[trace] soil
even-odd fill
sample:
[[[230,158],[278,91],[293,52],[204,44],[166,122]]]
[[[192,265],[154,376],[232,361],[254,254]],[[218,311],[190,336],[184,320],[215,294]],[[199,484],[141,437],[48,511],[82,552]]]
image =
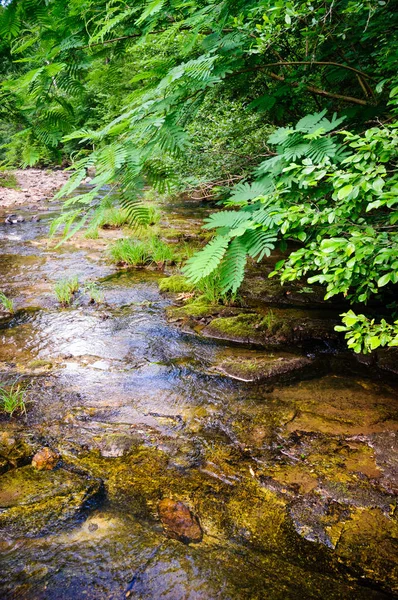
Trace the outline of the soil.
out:
[[[28,204],[35,206],[37,210],[48,207],[46,201],[53,196],[55,192],[65,184],[69,177],[69,173],[63,170],[45,170],[44,169],[20,169],[12,172],[15,176],[18,182],[18,189],[0,187],[0,208],[13,208]]]

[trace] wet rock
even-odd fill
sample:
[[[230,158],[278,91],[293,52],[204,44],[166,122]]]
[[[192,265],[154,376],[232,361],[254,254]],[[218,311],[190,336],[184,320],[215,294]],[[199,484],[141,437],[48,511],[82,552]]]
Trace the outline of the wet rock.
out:
[[[332,340],[337,340],[337,335],[334,331],[335,320],[324,314],[318,314],[314,311],[309,311],[285,309],[270,309],[265,314],[255,313],[243,313],[230,317],[219,317],[212,320],[201,332],[205,337],[216,339],[264,346],[271,345],[283,345],[295,343],[299,345],[305,342]]]
[[[23,217],[19,215],[11,214],[6,217],[4,222],[7,224],[14,224],[21,223],[25,221],[24,217]]]
[[[377,508],[368,509],[358,509],[352,512],[349,519],[345,520],[343,527],[339,526],[331,527],[331,536],[337,529],[336,551],[341,561],[345,563],[364,577],[383,587],[387,592],[398,593],[398,549],[396,541],[398,537],[398,524],[396,519],[390,519]]]
[[[184,543],[197,543],[202,540],[203,534],[198,518],[192,514],[188,507],[182,502],[166,498],[159,502],[158,507],[159,517],[168,536]]]
[[[246,382],[263,381],[281,379],[287,379],[291,380],[298,376],[302,377],[311,373],[315,375],[317,371],[314,364],[314,359],[303,356],[299,356],[285,353],[269,354],[249,351],[236,353],[237,352],[229,353],[225,351],[219,354],[217,358],[220,362],[215,365],[215,370],[231,378]]]
[[[298,306],[308,305],[310,308],[316,306],[324,306],[328,304],[324,299],[325,291],[322,286],[309,286],[299,282],[286,282],[282,287],[278,279],[269,279],[266,274],[274,268],[269,269],[263,264],[249,268],[240,291],[246,305],[259,305],[270,304],[275,305]]]
[[[39,471],[30,466],[25,466],[8,472],[0,477],[0,532],[3,537],[18,537],[22,535],[33,536],[41,535],[54,529],[64,526],[66,521],[78,516],[87,505],[88,501],[93,499],[100,493],[101,483],[99,479],[89,479],[64,469]]]
[[[42,447],[34,456],[32,460],[32,465],[35,469],[40,470],[52,470],[56,467],[58,463],[60,458],[59,454],[48,447]]]
[[[4,472],[11,468],[22,466],[28,464],[34,452],[34,445],[19,437],[18,433],[8,432],[4,432],[0,432],[0,473]]]

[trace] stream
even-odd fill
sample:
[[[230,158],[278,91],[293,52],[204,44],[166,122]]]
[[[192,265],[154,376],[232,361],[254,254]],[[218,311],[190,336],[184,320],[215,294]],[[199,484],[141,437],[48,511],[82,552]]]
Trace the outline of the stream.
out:
[[[28,390],[27,416],[0,417],[0,599],[40,600],[117,599],[205,600],[392,599],[398,591],[396,518],[398,399],[396,383],[380,374],[375,376],[367,362],[349,370],[347,357],[328,348],[270,348],[218,338],[210,333],[174,319],[175,295],[159,293],[158,281],[166,275],[153,269],[121,269],[107,263],[103,247],[122,234],[118,231],[104,231],[98,240],[74,239],[59,247],[48,241],[48,227],[61,206],[50,202],[38,211],[17,207],[25,222],[7,226],[0,208],[0,289],[15,300],[16,314],[0,316],[0,383],[16,381]],[[292,351],[300,354],[309,364],[292,379],[242,381],[223,368],[244,356],[248,364],[260,358],[285,361]],[[104,294],[104,304],[91,305],[82,290],[70,308],[60,308],[52,289],[56,280],[78,274],[80,284],[96,280]],[[159,511],[159,502],[167,498],[188,508],[184,514],[200,526],[202,534],[195,540],[172,534]],[[198,227],[205,210],[196,203],[176,203],[167,208],[164,218],[181,233]],[[30,464],[33,454],[44,446],[56,449],[61,458],[55,470],[36,471]],[[321,364],[311,362],[315,353]]]

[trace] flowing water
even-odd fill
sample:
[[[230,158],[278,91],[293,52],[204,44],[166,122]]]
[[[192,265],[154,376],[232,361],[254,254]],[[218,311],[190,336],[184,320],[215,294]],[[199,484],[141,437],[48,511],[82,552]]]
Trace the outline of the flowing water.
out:
[[[30,221],[31,213],[25,210],[26,222],[12,226],[0,223],[0,289],[15,298],[16,314],[0,320],[0,381],[18,381],[28,389],[27,417],[0,420],[0,429],[27,443],[55,448],[61,453],[65,476],[99,482],[97,492],[72,516],[52,507],[43,524],[37,514],[48,509],[38,496],[19,503],[26,510],[17,529],[5,526],[0,545],[1,565],[0,598],[5,599],[120,599],[125,598],[181,600],[330,599],[379,599],[393,597],[396,530],[393,517],[397,399],[395,388],[364,376],[344,375],[334,369],[289,385],[249,384],[217,375],[212,368],[222,354],[256,356],[257,349],[222,345],[167,322],[166,309],[173,302],[158,292],[159,273],[148,270],[121,271],[107,264],[95,243],[70,243],[57,249],[47,243],[48,224],[59,207],[40,213],[40,221]],[[204,533],[202,542],[188,545],[166,536],[156,509],[162,497],[183,501],[199,519]],[[61,310],[52,291],[55,280],[78,273],[80,282],[99,280],[106,303],[92,306],[82,292],[72,307]],[[191,210],[175,207],[175,215],[188,228],[198,220],[197,206]],[[0,500],[3,476],[23,495],[17,474],[29,468],[22,463],[0,478]],[[29,511],[39,501],[40,511]]]

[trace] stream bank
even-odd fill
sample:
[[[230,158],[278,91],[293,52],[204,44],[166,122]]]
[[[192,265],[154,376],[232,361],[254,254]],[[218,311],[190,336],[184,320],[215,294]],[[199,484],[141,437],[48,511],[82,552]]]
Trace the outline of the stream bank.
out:
[[[82,235],[57,248],[46,238],[50,221],[60,210],[58,203],[43,203],[39,221],[33,221],[29,201],[17,207],[25,221],[11,226],[3,223],[8,211],[0,208],[0,267],[2,290],[15,300],[16,313],[0,317],[0,382],[18,381],[28,389],[27,416],[0,420],[0,514],[2,567],[1,598],[122,598],[283,600],[301,598],[391,599],[398,592],[396,519],[398,400],[392,359],[381,354],[370,363],[345,352],[333,329],[339,311],[330,303],[321,302],[319,291],[296,285],[284,288],[264,277],[271,266],[266,263],[249,274],[239,306],[185,304],[177,293],[159,293],[159,281],[169,274],[149,269],[120,270],[105,260],[104,248],[128,232],[102,229],[98,240],[87,240]],[[176,201],[162,208],[162,227],[171,243],[200,241],[199,225],[207,209],[198,203]],[[104,304],[92,305],[82,292],[70,308],[60,309],[52,290],[59,278],[77,274],[81,283],[97,281],[104,295]],[[54,469],[39,470],[31,464],[34,454],[45,446],[60,454]],[[172,515],[184,525],[184,535],[174,533]],[[162,506],[169,506],[166,520]]]

